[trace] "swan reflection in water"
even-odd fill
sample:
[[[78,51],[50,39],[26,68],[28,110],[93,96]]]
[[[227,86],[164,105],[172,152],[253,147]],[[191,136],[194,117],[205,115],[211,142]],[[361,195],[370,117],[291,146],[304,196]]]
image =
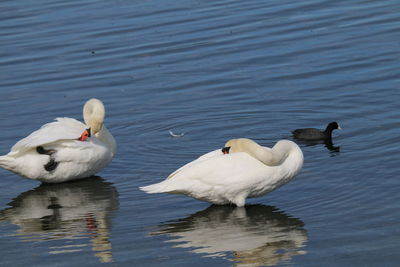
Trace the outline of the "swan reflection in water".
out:
[[[8,204],[10,207],[0,211],[0,221],[6,221],[19,226],[15,234],[25,241],[37,242],[41,241],[62,240],[66,241],[64,245],[58,246],[49,246],[49,253],[52,254],[75,252],[82,250],[89,245],[101,262],[112,262],[112,248],[110,240],[110,216],[112,211],[118,209],[118,194],[114,186],[99,177],[93,177],[91,178],[74,182],[59,184],[43,184],[36,188],[21,194]],[[90,242],[81,242],[85,239]]]
[[[167,235],[171,238],[168,242],[175,243],[174,247],[185,248],[190,248],[192,252],[202,254],[206,257],[220,257],[234,261],[239,266],[243,265],[248,266],[270,266],[285,262],[290,262],[291,258],[296,255],[301,255],[307,253],[304,249],[307,238],[307,233],[301,220],[287,216],[287,215],[271,206],[259,205],[251,205],[240,208],[233,206],[221,206],[213,205],[208,208],[183,219],[173,222],[164,223],[158,226],[158,230],[150,233],[152,235]]]

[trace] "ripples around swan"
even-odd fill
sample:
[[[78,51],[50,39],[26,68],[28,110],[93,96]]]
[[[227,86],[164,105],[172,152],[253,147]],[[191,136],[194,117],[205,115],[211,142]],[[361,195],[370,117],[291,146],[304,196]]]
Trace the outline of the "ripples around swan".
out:
[[[196,213],[188,217],[171,222],[162,223],[149,235],[167,235],[169,239],[167,242],[172,244],[175,248],[188,248],[194,253],[202,254],[205,257],[220,257],[228,259],[234,262],[239,266],[273,266],[282,263],[289,263],[292,257],[296,255],[301,255],[306,253],[304,246],[307,240],[307,233],[301,220],[291,217],[271,206],[259,205],[249,205],[245,207],[239,208],[232,206],[219,206],[213,205],[204,210]]]
[[[111,224],[109,219],[110,213],[118,209],[118,194],[114,186],[100,178],[96,177],[80,181],[62,184],[45,184],[21,194],[8,204],[10,207],[0,211],[0,221],[6,221],[19,227],[12,235],[19,237],[22,241],[35,242],[64,241],[53,245],[49,245],[49,254],[57,254],[77,252],[85,250],[89,246],[94,254],[98,258],[100,262],[113,262],[112,249],[112,245],[110,239]]]

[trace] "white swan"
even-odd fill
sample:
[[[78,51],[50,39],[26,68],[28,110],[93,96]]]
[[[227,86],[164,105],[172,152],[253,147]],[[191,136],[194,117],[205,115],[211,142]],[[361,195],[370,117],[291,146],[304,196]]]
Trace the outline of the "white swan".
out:
[[[244,206],[246,198],[256,197],[261,196],[275,189],[291,180],[301,170],[303,163],[303,154],[301,150],[294,142],[287,140],[281,140],[274,145],[273,149],[264,147],[249,139],[242,138],[229,140],[223,149],[219,149],[208,153],[174,171],[165,181],[155,184],[139,188],[148,193],[166,193],[183,194],[201,200],[211,202],[215,204],[224,204],[233,203],[239,206]]]
[[[112,135],[103,124],[105,113],[105,109],[103,103],[97,99],[91,99],[85,103],[83,110],[83,115],[85,124],[77,120],[70,118],[57,118],[55,122],[48,123],[44,125],[38,130],[16,143],[8,154],[0,157],[0,167],[6,169],[26,178],[37,180],[48,183],[55,183],[78,179],[92,176],[110,163],[116,151],[116,143]]]

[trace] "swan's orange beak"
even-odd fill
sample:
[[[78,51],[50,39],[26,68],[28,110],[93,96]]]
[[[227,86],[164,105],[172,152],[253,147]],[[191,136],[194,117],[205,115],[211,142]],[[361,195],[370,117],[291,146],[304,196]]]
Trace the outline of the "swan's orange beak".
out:
[[[87,138],[91,137],[91,131],[89,127],[88,129],[86,129],[78,139],[80,141],[86,141],[87,139]]]

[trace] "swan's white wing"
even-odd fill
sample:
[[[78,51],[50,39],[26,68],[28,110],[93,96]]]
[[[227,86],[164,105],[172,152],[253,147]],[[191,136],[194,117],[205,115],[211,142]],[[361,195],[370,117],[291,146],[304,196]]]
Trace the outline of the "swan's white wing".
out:
[[[18,142],[12,147],[11,152],[19,153],[41,145],[52,143],[61,140],[71,140],[78,139],[81,135],[87,126],[81,122],[71,118],[56,118],[55,122],[48,123],[44,125],[38,130],[32,133]]]
[[[199,163],[208,159],[223,155],[222,150],[220,149],[218,149],[210,152],[209,152],[190,162],[181,167],[168,176],[167,180],[168,179],[174,176],[178,173],[184,170],[189,168],[189,167]]]
[[[169,175],[167,179],[168,179],[183,171],[189,171],[191,166],[192,167],[196,166],[196,172],[198,168],[203,171],[209,171],[207,167],[212,166],[213,170],[219,164],[223,164],[217,169],[223,169],[223,167],[227,167],[227,169],[232,170],[237,168],[237,166],[240,166],[240,169],[243,169],[244,162],[238,164],[229,159],[234,155],[232,154],[223,155],[221,148],[213,151],[209,152],[190,162],[184,165]],[[220,163],[214,165],[211,161],[206,163],[204,162],[210,159],[219,157],[220,156],[224,156],[224,157],[215,161]],[[257,160],[246,153],[239,153],[247,160],[254,162],[250,158]],[[271,148],[267,147],[263,147],[266,151],[271,151]],[[210,171],[211,173],[215,173],[214,171]],[[232,157],[236,158],[236,155]],[[227,165],[232,165],[228,167]],[[236,154],[238,153],[233,153]]]
[[[193,197],[201,199],[205,196],[215,195],[218,199],[220,194],[224,196],[226,192],[249,191],[248,187],[250,187],[254,184],[258,184],[265,177],[269,175],[265,173],[265,165],[263,164],[246,153],[241,152],[224,155],[220,150],[216,150],[207,154],[207,158],[200,158],[185,165],[172,174],[162,182],[139,188],[142,190],[149,193],[173,192],[178,193],[187,194]],[[215,203],[223,203],[219,200],[212,200],[209,197],[207,201]]]
[[[186,164],[175,171],[169,175],[167,179],[168,179],[174,176],[178,173],[184,170],[186,170],[190,167],[206,160],[217,157],[223,155],[222,149],[218,149],[213,151],[212,151],[205,154],[201,156],[195,160]],[[271,151],[271,148],[267,147],[263,147],[265,150],[270,151]]]
[[[261,172],[265,172],[265,165],[245,152],[239,152],[225,155],[217,157],[205,159],[201,161],[191,162],[192,164],[173,179],[177,178],[181,181],[193,180],[199,182],[210,185],[229,185],[245,183],[254,179],[259,179],[259,175]]]

